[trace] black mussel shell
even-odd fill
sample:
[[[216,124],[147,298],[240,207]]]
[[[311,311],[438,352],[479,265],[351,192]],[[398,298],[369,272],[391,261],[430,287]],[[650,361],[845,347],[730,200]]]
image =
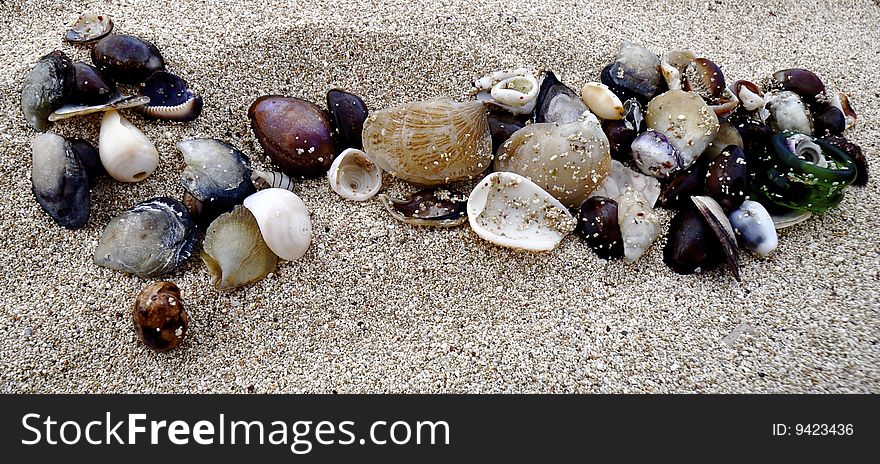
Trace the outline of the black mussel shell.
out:
[[[154,73],[165,69],[164,59],[156,46],[149,42],[130,35],[110,35],[99,40],[92,49],[91,56],[94,65],[106,76],[117,82],[128,84],[138,84],[143,82]]]
[[[859,145],[854,143],[842,136],[828,136],[821,139],[838,148],[851,158],[856,166],[857,170],[857,176],[852,185],[865,186],[869,178],[867,161]]]
[[[464,223],[467,219],[467,203],[468,195],[441,187],[421,190],[405,199],[395,199],[383,194],[379,196],[387,211],[396,219],[402,222],[415,225],[441,227],[453,227]]]
[[[81,62],[77,62],[73,64],[74,75],[73,86],[70,97],[70,102],[85,105],[96,105],[105,103],[109,101],[113,95],[117,93],[117,88],[113,82],[105,80],[98,69],[86,63]]]
[[[499,147],[511,137],[513,133],[524,127],[527,123],[520,118],[510,113],[504,112],[492,111],[487,115],[490,131],[492,137],[493,153],[497,153]]]
[[[632,159],[631,144],[637,135],[637,131],[633,129],[625,120],[601,120],[601,126],[609,142],[611,155],[613,159],[624,162]]]
[[[774,133],[772,129],[768,124],[758,121],[746,114],[738,113],[733,115],[729,120],[730,124],[738,131],[743,141],[743,149],[749,162],[753,162],[771,149],[771,139]]]
[[[26,120],[30,126],[39,131],[45,131],[49,122],[48,117],[53,111],[62,106],[69,96],[74,74],[72,63],[69,57],[62,52],[57,50],[42,57],[33,68],[28,71],[24,78],[21,93],[21,108]]]
[[[577,232],[582,236],[593,251],[601,258],[606,259],[622,257],[624,253],[622,235],[618,220],[618,205],[615,200],[600,196],[594,196],[584,201],[580,208]]]
[[[845,116],[841,110],[834,106],[827,104],[821,104],[814,107],[813,116],[814,131],[818,136],[829,135],[838,135],[842,133],[846,126],[846,121]]]
[[[38,136],[32,143],[32,191],[37,201],[43,209],[57,224],[70,229],[79,229],[87,224],[90,211],[89,181],[85,167],[76,155],[70,141],[56,134],[46,133]]]
[[[779,88],[793,92],[799,95],[806,103],[811,104],[816,102],[825,91],[825,86],[817,75],[807,69],[793,68],[778,71],[773,74],[773,87]]]
[[[687,169],[673,174],[673,176],[669,182],[663,186],[660,196],[657,203],[664,208],[681,210],[691,208],[694,204],[690,201],[691,196],[704,194],[706,182],[706,174],[709,166],[699,160]]]
[[[108,35],[113,30],[113,22],[109,16],[86,13],[79,17],[77,20],[65,34],[64,38],[67,42],[75,44],[90,44]]]
[[[694,273],[698,270],[708,268],[723,262],[724,258],[720,242],[699,211],[692,206],[677,213],[671,221],[667,240],[663,250],[663,260],[665,264],[677,273],[685,275]]]
[[[99,154],[94,145],[87,141],[82,139],[69,139],[73,152],[82,164],[86,172],[90,188],[95,186],[98,178],[107,174],[105,169],[100,160]]]
[[[332,89],[327,92],[327,106],[334,126],[336,137],[336,148],[339,154],[347,148],[363,149],[362,132],[364,123],[368,115],[368,108],[360,97],[352,93],[339,89]]]
[[[588,109],[578,94],[573,90],[559,81],[553,72],[546,70],[537,99],[532,122],[540,123],[551,122],[563,124],[575,121]]]
[[[151,75],[145,82],[138,94],[149,97],[150,101],[145,105],[141,107],[141,112],[149,118],[183,122],[195,120],[200,114],[203,107],[203,102],[201,97],[191,92],[185,80],[169,72],[159,71]]]
[[[739,207],[745,201],[748,190],[748,172],[746,159],[743,150],[735,145],[728,145],[709,164],[706,179],[706,191],[713,199],[717,201],[724,211],[729,212]]]
[[[704,58],[696,58],[688,65],[683,74],[683,89],[687,91],[692,91],[696,93],[706,100],[714,101],[721,96],[726,87],[724,75],[721,69],[713,62]]]
[[[706,223],[714,233],[720,245],[727,262],[729,269],[737,281],[741,280],[739,265],[739,252],[735,234],[727,215],[716,201],[710,197],[704,196],[693,196],[691,199],[703,217]]]
[[[660,62],[659,58],[638,46],[631,45],[626,49],[622,48],[616,61],[602,69],[600,81],[607,86],[623,101],[633,98],[637,98],[641,104],[647,104],[651,99],[667,90],[667,85],[660,71]],[[626,60],[621,60],[620,55],[625,53],[629,55]],[[653,61],[647,64],[643,58],[649,58]]]

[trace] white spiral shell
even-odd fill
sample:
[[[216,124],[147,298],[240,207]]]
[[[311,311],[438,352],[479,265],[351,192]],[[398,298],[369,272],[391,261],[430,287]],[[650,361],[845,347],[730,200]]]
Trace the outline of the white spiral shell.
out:
[[[356,201],[364,201],[373,197],[380,190],[382,183],[382,171],[376,164],[371,161],[363,151],[354,148],[350,148],[345,150],[336,157],[328,172],[328,179],[332,190],[344,198]]]
[[[257,222],[264,240],[271,250],[283,260],[294,261],[302,257],[308,249],[312,236],[311,224],[308,209],[302,200],[293,192],[278,188],[269,188],[257,192],[246,198],[243,203],[246,208],[251,211]]]
[[[121,182],[137,182],[146,178],[155,171],[159,162],[158,151],[150,140],[137,128],[115,110],[105,112],[101,123],[99,139],[99,156],[104,167],[110,176]]]

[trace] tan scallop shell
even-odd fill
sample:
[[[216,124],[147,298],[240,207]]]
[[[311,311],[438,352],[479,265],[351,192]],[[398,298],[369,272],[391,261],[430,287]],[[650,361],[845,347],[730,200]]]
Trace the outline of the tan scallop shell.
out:
[[[486,170],[492,161],[493,153],[488,123],[483,103],[476,101],[460,103],[446,98],[409,103],[371,113],[364,124],[363,135],[364,151],[381,169],[409,182],[424,186],[436,186],[460,180],[471,179]]]
[[[276,269],[277,257],[267,245],[262,237],[257,221],[249,210],[239,205],[232,211],[221,215],[211,223],[206,232],[200,256],[210,271],[213,285],[219,289],[229,289],[244,286],[261,280]]]

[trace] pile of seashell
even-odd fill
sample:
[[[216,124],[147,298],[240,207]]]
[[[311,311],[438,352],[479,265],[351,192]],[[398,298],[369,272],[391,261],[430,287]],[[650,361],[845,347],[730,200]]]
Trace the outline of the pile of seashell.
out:
[[[615,60],[601,71],[599,82],[584,83],[579,93],[559,81],[551,71],[521,68],[492,72],[473,82],[474,100],[462,102],[444,98],[413,102],[371,112],[359,96],[336,88],[326,93],[326,109],[300,98],[272,95],[259,97],[247,113],[256,139],[279,171],[254,171],[246,154],[220,139],[191,139],[177,143],[186,165],[179,178],[186,192],[182,200],[162,197],[140,202],[108,222],[93,256],[95,264],[150,278],[175,272],[198,248],[216,289],[232,289],[257,282],[276,270],[278,259],[296,261],[306,253],[312,238],[308,208],[294,192],[294,179],[326,177],[332,190],[347,200],[368,201],[382,189],[383,171],[422,189],[405,198],[377,197],[394,219],[418,226],[453,227],[467,222],[479,237],[500,246],[533,251],[549,251],[576,230],[600,258],[638,260],[663,233],[656,205],[674,210],[662,258],[673,271],[686,275],[724,262],[739,281],[739,247],[765,258],[777,247],[777,231],[839,204],[848,185],[867,183],[867,164],[858,146],[840,135],[857,120],[845,94],[827,89],[815,74],[802,68],[779,71],[762,86],[741,80],[729,85],[719,66],[684,49],[658,55],[634,44],[622,43]],[[44,132],[50,122],[82,114],[104,112],[97,151],[89,142],[43,132],[33,140],[32,190],[39,204],[61,227],[82,228],[89,218],[89,190],[103,172],[122,182],[140,182],[156,169],[160,157],[152,142],[117,111],[134,107],[148,117],[185,122],[197,118],[203,104],[182,79],[168,72],[156,46],[132,36],[110,34],[113,24],[107,16],[83,15],[66,35],[68,42],[92,44],[92,65],[72,62],[60,50],[45,56],[25,76],[22,91],[22,110],[29,125]],[[177,286],[169,281],[150,284],[137,297],[133,315],[141,341],[160,352],[179,345],[188,319]],[[123,96],[116,85],[137,85],[137,95]],[[453,185],[477,181],[469,195],[455,190]]]

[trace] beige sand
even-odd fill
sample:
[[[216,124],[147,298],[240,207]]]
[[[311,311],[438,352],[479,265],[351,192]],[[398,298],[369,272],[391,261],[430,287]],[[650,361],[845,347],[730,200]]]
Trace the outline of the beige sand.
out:
[[[573,88],[595,78],[624,38],[656,50],[686,46],[720,63],[729,78],[759,78],[784,67],[807,66],[850,95],[861,119],[848,135],[862,145],[876,173],[880,140],[880,6],[869,0],[827,2],[739,1],[448,1],[214,2],[158,0],[101,2],[8,0],[0,4],[0,114],[0,195],[0,255],[0,392],[880,392],[880,234],[878,181],[850,192],[838,210],[782,233],[779,251],[767,261],[744,257],[742,285],[720,270],[684,278],[662,265],[660,242],[636,264],[600,261],[575,235],[551,253],[526,254],[489,246],[466,227],[453,230],[418,229],[394,222],[375,200],[365,204],[343,201],[321,180],[305,182],[298,190],[312,212],[315,239],[305,259],[280,266],[276,276],[234,293],[219,293],[210,286],[207,270],[197,258],[170,278],[180,285],[192,319],[187,342],[174,354],[153,354],[138,343],[128,314],[133,298],[148,281],[94,266],[90,258],[107,220],[136,202],[158,195],[181,196],[182,158],[173,143],[190,136],[218,137],[239,146],[261,167],[266,163],[248,125],[246,107],[261,94],[276,93],[323,101],[325,90],[336,85],[361,94],[372,108],[441,95],[466,99],[472,78],[496,68],[521,64],[547,67]],[[86,50],[63,44],[61,35],[82,11],[109,13],[119,31],[144,37],[160,47],[172,70],[186,77],[205,98],[204,115],[192,124],[152,123],[130,116],[159,147],[163,162],[153,177],[132,186],[104,180],[92,193],[95,205],[87,229],[62,231],[40,210],[29,189],[31,131],[21,116],[18,99],[20,80],[30,64],[56,47],[87,61]],[[56,124],[54,132],[97,139],[98,116]],[[397,194],[411,188],[394,180],[388,190]]]

